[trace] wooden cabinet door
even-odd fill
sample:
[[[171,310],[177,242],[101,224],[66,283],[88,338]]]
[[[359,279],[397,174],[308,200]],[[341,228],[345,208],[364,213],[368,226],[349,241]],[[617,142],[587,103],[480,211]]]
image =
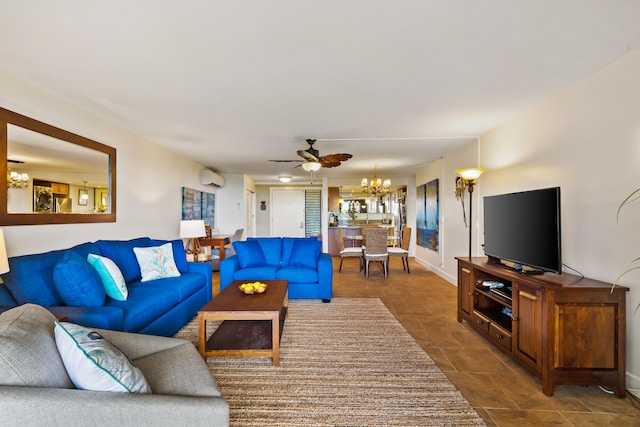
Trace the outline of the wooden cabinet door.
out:
[[[458,317],[460,322],[462,319],[462,312],[469,316],[473,309],[473,280],[470,267],[459,264],[458,279],[458,296],[459,312]]]
[[[329,187],[328,190],[328,210],[331,212],[338,211],[339,209],[340,195],[340,189],[337,187]]]
[[[515,340],[514,353],[520,360],[540,373],[542,368],[542,359],[541,354],[543,334],[542,311],[542,291],[534,287],[518,283],[513,283],[513,312],[514,320],[513,325],[514,329],[513,336]]]

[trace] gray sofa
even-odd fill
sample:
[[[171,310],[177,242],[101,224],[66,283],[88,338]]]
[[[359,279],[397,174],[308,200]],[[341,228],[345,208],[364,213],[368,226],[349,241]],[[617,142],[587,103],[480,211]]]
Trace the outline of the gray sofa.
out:
[[[191,342],[179,339],[95,329],[107,340],[119,348],[143,373],[152,390],[151,394],[85,391],[74,388],[57,350],[54,334],[54,316],[42,306],[26,304],[0,314],[0,421],[0,425],[33,426],[121,425],[130,426],[146,425],[163,426],[229,426],[229,406],[222,397],[208,368]]]

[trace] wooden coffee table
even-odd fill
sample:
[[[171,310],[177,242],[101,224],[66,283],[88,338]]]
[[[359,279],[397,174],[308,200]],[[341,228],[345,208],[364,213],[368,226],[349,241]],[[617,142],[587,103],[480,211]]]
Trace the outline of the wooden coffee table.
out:
[[[251,281],[234,281],[230,284],[218,295],[198,312],[198,329],[199,351],[203,358],[212,357],[235,357],[268,356],[272,357],[273,365],[279,366],[279,357],[280,337],[283,329],[288,307],[288,282],[284,280],[261,280],[269,286],[263,294],[246,295],[239,290],[239,285]],[[219,320],[223,321],[207,340],[206,322],[209,320]]]

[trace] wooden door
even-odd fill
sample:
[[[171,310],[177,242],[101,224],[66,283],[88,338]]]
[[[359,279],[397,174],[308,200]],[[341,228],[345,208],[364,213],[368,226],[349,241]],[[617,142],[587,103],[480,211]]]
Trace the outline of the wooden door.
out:
[[[514,353],[518,358],[538,372],[541,372],[542,359],[541,354],[543,329],[542,328],[542,293],[539,289],[519,283],[514,283],[513,296],[513,301],[514,329],[513,334],[515,341]]]

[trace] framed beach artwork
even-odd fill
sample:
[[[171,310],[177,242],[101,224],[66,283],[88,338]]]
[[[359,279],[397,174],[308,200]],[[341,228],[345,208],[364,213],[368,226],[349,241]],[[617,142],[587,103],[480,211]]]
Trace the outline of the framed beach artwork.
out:
[[[417,187],[417,200],[416,198],[417,212],[416,219],[417,241],[418,245],[435,251],[439,251],[439,180],[436,179]]]
[[[215,220],[215,194],[201,191],[185,187],[182,187],[182,220],[197,220],[202,219],[211,229],[215,228],[214,224]]]

